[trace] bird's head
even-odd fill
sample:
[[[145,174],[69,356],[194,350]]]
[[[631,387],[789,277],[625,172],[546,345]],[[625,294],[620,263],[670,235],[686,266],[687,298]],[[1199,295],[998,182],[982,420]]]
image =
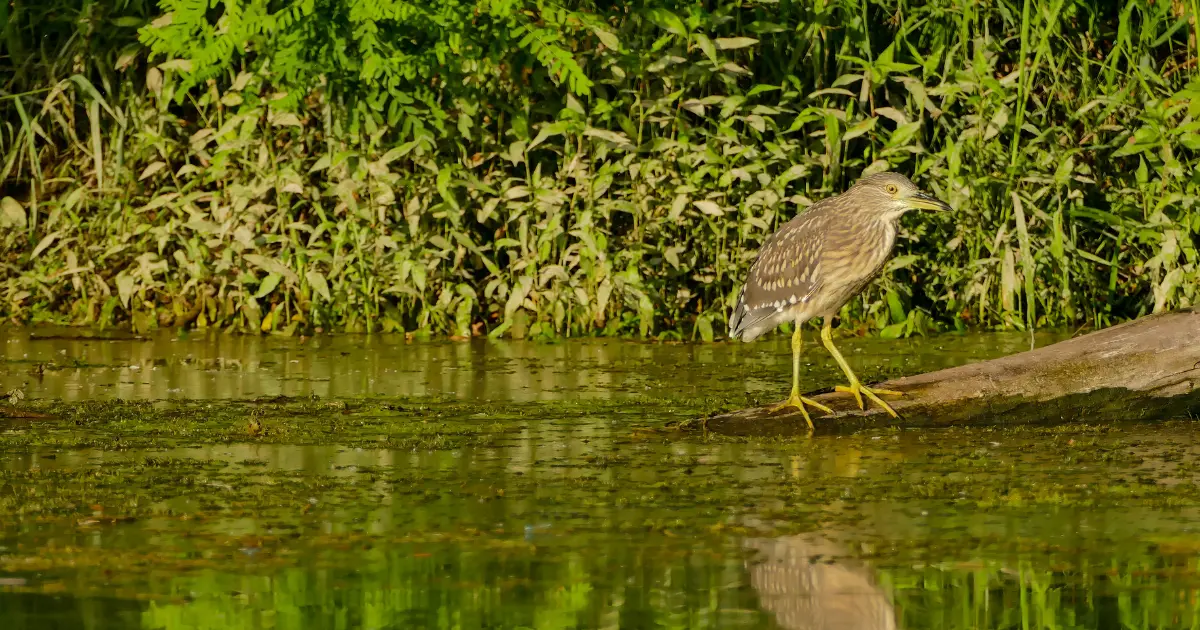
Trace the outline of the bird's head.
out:
[[[846,192],[855,200],[855,206],[867,212],[879,215],[888,220],[896,220],[907,211],[917,209],[921,210],[952,211],[951,207],[946,203],[922,191],[904,175],[892,172],[881,172],[861,178]]]

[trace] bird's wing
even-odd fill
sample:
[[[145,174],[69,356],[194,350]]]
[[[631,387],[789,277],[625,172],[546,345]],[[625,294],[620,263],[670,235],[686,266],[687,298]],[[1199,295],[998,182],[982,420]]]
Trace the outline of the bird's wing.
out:
[[[814,207],[790,221],[769,237],[762,247],[756,260],[752,265],[729,322],[731,334],[735,339],[747,332],[757,332],[749,338],[756,337],[764,331],[750,331],[758,325],[769,322],[780,316],[791,307],[808,302],[822,285],[820,262],[822,251],[822,228],[825,222],[825,214]]]

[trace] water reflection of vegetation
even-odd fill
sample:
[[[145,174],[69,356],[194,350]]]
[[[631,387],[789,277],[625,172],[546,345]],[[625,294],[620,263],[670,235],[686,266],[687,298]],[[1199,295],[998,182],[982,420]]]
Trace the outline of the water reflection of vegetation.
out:
[[[790,355],[785,340],[729,345],[675,345],[585,340],[548,344],[528,342],[408,343],[396,335],[320,337],[307,340],[192,333],[185,338],[163,332],[141,340],[97,341],[76,331],[44,332],[33,338],[25,331],[0,328],[0,394],[19,387],[30,397],[80,401],[104,399],[220,399],[284,395],[333,397],[386,396],[444,396],[472,400],[542,401],[640,397],[728,395],[746,404],[745,392],[760,396],[780,396],[779,384],[790,377]],[[857,339],[839,342],[862,377],[868,379],[951,366],[1028,349],[1028,335],[946,336],[903,340]],[[840,383],[841,373],[828,357],[814,352],[805,380],[818,387]],[[1062,334],[1039,334],[1039,344],[1048,343]]]
[[[463,547],[395,547],[355,550],[353,567],[326,554],[307,565],[266,574],[211,571],[174,577],[162,584],[150,602],[116,598],[83,599],[53,603],[48,595],[0,594],[0,605],[14,630],[49,627],[38,622],[54,616],[65,627],[83,627],[87,620],[130,621],[148,629],[215,628],[572,628],[779,628],[879,630],[892,627],[966,630],[998,628],[1196,628],[1196,555],[1174,555],[1096,550],[1092,556],[1072,559],[1027,556],[1008,567],[995,560],[942,566],[842,570],[841,559],[805,558],[805,571],[847,572],[856,580],[879,583],[871,592],[807,591],[800,580],[789,583],[786,576],[769,592],[758,582],[750,590],[730,548],[700,550],[677,540],[639,547],[616,544],[582,550],[528,546],[501,551]],[[811,612],[811,606],[829,606],[838,599],[875,605],[891,602],[875,625],[846,625],[862,617],[782,616],[783,607]]]
[[[756,611],[753,593],[739,587],[739,567],[732,559],[714,558],[709,550],[625,546],[588,550],[568,550],[528,546],[501,553],[488,553],[466,548],[442,548],[419,552],[409,548],[362,551],[357,569],[289,570],[272,579],[208,575],[178,581],[177,590],[197,594],[187,603],[151,603],[142,620],[146,628],[190,628],[196,619],[228,619],[226,628],[259,628],[267,616],[275,628],[545,628],[765,628],[770,621],[765,614]]]
[[[1044,558],[1019,560],[1012,568],[999,568],[992,562],[986,567],[903,569],[883,573],[902,614],[901,627],[961,629],[990,628],[1120,628],[1142,630],[1157,628],[1200,628],[1200,582],[1197,578],[1197,555],[1174,557],[1145,553],[1096,550],[1091,558],[1079,558],[1076,563]]]
[[[694,553],[649,554],[644,551],[620,555],[571,553],[551,561],[477,556],[470,552],[414,558],[400,553],[368,553],[365,571],[287,571],[280,579],[206,577],[180,581],[177,587],[199,595],[183,604],[151,604],[143,617],[146,628],[195,628],[197,619],[228,619],[228,628],[258,628],[267,616],[277,628],[345,627],[478,628],[765,628],[771,625],[788,630],[883,630],[897,627],[966,630],[998,628],[1197,628],[1196,585],[1178,588],[1142,574],[1155,559],[1127,557],[1100,563],[1100,567],[1072,567],[1073,575],[1047,567],[1045,562],[1023,561],[1012,571],[995,567],[910,569],[879,572],[882,586],[870,591],[852,590],[868,584],[869,575],[818,560],[802,569],[827,579],[810,592],[796,572],[779,576],[772,592],[759,583],[748,593],[735,565],[715,563]],[[1196,561],[1174,561],[1193,575]],[[850,584],[827,580],[835,573],[850,578]],[[760,601],[767,613],[754,611]]]

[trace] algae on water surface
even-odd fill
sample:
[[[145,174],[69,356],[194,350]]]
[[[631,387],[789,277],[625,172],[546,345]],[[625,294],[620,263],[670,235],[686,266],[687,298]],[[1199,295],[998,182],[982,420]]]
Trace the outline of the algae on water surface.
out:
[[[0,425],[0,606],[10,627],[281,628],[831,627],[819,624],[854,613],[860,628],[889,628],[1126,627],[1192,627],[1199,574],[1194,534],[1200,507],[1196,429],[1190,421],[1100,428],[1086,424],[1032,429],[870,430],[806,440],[741,440],[668,430],[670,423],[744,401],[748,383],[762,382],[764,397],[786,382],[788,355],[766,345],[697,357],[698,347],[643,344],[399,345],[373,368],[364,358],[382,354],[377,341],[258,341],[256,362],[198,341],[150,341],[81,346],[46,340],[47,348],[10,342],[0,379],[20,378],[15,346],[34,361],[78,359],[90,366],[45,371],[16,407],[33,412]],[[1002,338],[907,341],[895,369],[914,371],[1012,350]],[[146,344],[172,344],[134,401],[84,393],[92,376],[119,384]],[[224,384],[203,400],[185,391],[155,401],[160,376],[184,386],[210,378]],[[455,357],[455,368],[412,373],[414,357]],[[610,385],[572,396],[572,379],[585,372]],[[829,364],[817,361],[808,371],[819,387],[837,376]],[[877,345],[849,343],[847,355],[866,364]],[[241,358],[240,382],[218,366]],[[305,378],[322,369],[331,381],[282,380]]]

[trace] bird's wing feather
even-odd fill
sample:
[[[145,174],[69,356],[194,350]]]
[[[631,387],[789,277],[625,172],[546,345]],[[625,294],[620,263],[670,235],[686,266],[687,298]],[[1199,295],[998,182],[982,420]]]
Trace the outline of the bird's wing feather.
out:
[[[731,337],[753,339],[767,330],[754,330],[775,321],[771,328],[783,320],[777,319],[791,307],[808,302],[822,285],[821,266],[822,244],[821,231],[827,219],[818,204],[790,221],[767,239],[751,267],[745,284],[740,294],[729,323]]]

